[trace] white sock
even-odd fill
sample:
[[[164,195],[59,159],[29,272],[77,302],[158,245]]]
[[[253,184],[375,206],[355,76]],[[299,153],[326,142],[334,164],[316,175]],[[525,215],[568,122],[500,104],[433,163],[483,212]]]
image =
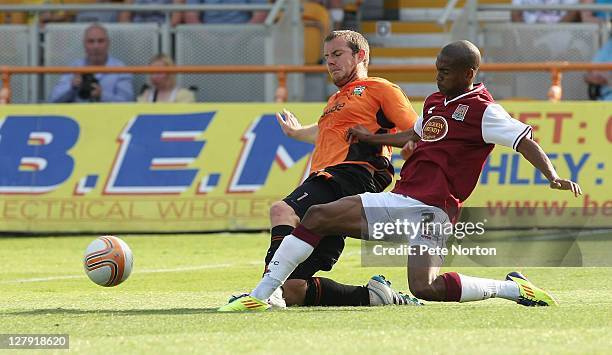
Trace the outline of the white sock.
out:
[[[311,245],[292,235],[287,235],[282,241],[279,247],[268,265],[268,271],[260,281],[256,288],[252,291],[250,295],[260,300],[264,301],[268,299],[276,289],[282,285],[299,264],[306,260],[311,254],[314,249]]]
[[[461,281],[461,297],[460,302],[466,302],[475,301],[498,297],[515,301],[517,301],[520,294],[518,286],[514,281],[502,281],[466,276],[467,275],[458,274]]]

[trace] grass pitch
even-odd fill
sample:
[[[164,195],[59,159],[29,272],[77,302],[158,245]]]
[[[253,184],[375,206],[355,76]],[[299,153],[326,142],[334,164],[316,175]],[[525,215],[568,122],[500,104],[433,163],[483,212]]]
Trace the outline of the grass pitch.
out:
[[[508,301],[497,299],[465,304],[443,304],[429,303],[424,307],[403,307],[291,308],[286,310],[253,314],[219,314],[214,311],[233,293],[248,291],[255,285],[261,274],[268,237],[263,234],[238,235],[219,234],[215,235],[151,236],[129,236],[123,238],[134,251],[135,263],[132,275],[124,284],[108,289],[93,284],[84,274],[81,262],[82,254],[93,237],[0,238],[0,333],[69,333],[70,351],[89,354],[106,353],[152,354],[163,353],[391,353],[403,352],[468,354],[485,353],[608,353],[612,347],[612,285],[612,268],[528,268],[522,269],[536,284],[552,291],[561,303],[559,308],[525,308]],[[343,256],[332,272],[321,274],[345,283],[362,284],[373,274],[382,273],[399,289],[406,289],[405,268],[364,268],[360,266],[359,242],[350,240]],[[456,270],[474,276],[503,278],[508,270],[500,268],[463,268]],[[44,353],[65,353],[65,350],[45,350]]]

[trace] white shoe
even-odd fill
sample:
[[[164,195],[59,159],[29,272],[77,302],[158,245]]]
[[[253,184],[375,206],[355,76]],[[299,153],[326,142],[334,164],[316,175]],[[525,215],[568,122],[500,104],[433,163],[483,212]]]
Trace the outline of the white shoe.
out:
[[[270,297],[267,302],[271,307],[275,309],[278,308],[286,308],[286,303],[284,297],[283,299],[283,294],[282,287],[278,287],[273,293]]]
[[[367,287],[369,292],[370,304],[372,306],[381,306],[394,304],[399,305],[411,305],[418,306],[423,305],[418,299],[409,297],[409,296],[396,291],[391,288],[391,282],[387,281],[383,275],[374,275],[368,282]]]

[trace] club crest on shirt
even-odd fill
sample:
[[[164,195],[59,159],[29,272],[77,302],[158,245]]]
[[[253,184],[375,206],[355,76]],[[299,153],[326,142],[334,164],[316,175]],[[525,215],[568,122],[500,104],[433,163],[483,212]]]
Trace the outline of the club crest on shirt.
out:
[[[366,88],[366,86],[361,85],[354,87],[352,95],[357,96],[362,96],[363,93]]]
[[[459,104],[456,109],[452,115],[452,118],[458,121],[463,121],[469,108],[469,106],[467,105]]]
[[[448,124],[445,118],[440,116],[433,116],[428,120],[424,123],[422,131],[422,141],[433,142],[440,140],[444,138],[448,132]]]

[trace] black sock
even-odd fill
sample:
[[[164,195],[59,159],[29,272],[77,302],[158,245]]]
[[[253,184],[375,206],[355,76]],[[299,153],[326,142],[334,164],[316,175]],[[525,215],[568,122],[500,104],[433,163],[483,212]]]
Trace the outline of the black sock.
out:
[[[284,237],[292,233],[294,227],[289,225],[280,225],[272,227],[271,232],[271,239],[270,246],[266,254],[265,261],[265,267],[267,270],[267,265],[271,260],[274,254],[280,245]]]
[[[307,280],[308,287],[306,293],[304,301],[304,305],[309,306],[368,306],[370,305],[368,288],[364,286],[357,286],[340,284],[330,279],[319,277],[314,277]]]

